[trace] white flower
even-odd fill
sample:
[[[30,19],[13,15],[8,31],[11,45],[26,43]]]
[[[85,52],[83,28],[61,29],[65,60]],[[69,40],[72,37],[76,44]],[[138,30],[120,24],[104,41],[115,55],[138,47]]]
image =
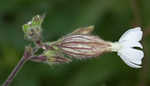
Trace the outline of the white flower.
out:
[[[143,67],[141,66],[142,62],[142,57],[143,59],[144,55],[143,51],[139,50],[140,49],[135,49],[135,47],[143,48],[143,47],[139,41],[142,39],[143,32],[142,32],[140,27],[136,27],[136,28],[131,29],[125,32],[121,37],[118,42],[112,43],[111,46],[112,44],[111,50],[117,52],[117,53],[125,63],[129,66],[133,68],[139,68]]]

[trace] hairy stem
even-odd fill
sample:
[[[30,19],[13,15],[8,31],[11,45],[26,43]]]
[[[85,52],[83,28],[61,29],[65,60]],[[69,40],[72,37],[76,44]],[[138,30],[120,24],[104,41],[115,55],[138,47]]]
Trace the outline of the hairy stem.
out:
[[[3,84],[2,86],[8,86],[12,81],[15,77],[16,75],[23,66],[27,60],[28,59],[26,59],[23,57],[22,57],[16,66],[10,74],[6,80]]]

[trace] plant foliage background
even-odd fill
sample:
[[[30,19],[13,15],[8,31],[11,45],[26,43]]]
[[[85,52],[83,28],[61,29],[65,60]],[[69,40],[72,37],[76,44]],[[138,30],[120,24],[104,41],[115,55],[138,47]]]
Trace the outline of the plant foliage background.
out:
[[[17,63],[21,57],[23,53],[24,47],[28,42],[24,40],[24,35],[21,26],[25,23],[29,21],[34,16],[38,14],[47,14],[43,24],[44,31],[43,34],[45,40],[54,41],[79,27],[82,27],[90,25],[95,25],[94,35],[95,34],[106,40],[113,41],[117,41],[122,34],[127,30],[135,26],[141,25],[144,31],[144,36],[143,40],[145,56],[143,62],[143,69],[132,69],[125,65],[125,64],[116,53],[107,53],[100,56],[96,58],[85,60],[75,60],[68,64],[64,64],[52,66],[45,64],[41,63],[37,63],[29,61],[18,74],[14,81],[12,82],[11,86],[146,86],[150,85],[150,68],[149,70],[150,62],[149,54],[150,50],[150,45],[149,47],[150,40],[149,35],[150,37],[150,11],[149,0],[1,0],[0,3],[0,85],[6,79],[8,75]]]

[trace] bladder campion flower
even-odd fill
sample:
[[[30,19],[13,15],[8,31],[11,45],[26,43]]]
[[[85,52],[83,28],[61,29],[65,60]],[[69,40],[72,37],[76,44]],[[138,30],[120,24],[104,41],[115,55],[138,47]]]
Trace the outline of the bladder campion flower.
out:
[[[142,59],[144,56],[144,55],[143,51],[133,48],[136,47],[143,48],[139,41],[142,39],[142,32],[140,27],[137,27],[129,30],[122,35],[118,42],[113,42],[105,41],[98,37],[90,34],[92,30],[91,31],[91,27],[93,30],[94,27],[92,27],[91,26],[86,28],[81,28],[76,30],[72,33],[66,36],[65,36],[56,42],[52,45],[50,46],[54,46],[56,47],[65,54],[72,57],[72,58],[76,58],[80,59],[85,58],[90,58],[98,56],[105,52],[117,52],[118,54],[125,63],[129,66],[133,68],[141,68],[142,60]],[[89,29],[90,28],[90,31]]]

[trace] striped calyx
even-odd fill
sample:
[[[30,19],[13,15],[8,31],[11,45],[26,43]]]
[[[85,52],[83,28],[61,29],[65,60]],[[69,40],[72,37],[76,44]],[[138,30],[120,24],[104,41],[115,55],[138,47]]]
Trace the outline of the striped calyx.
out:
[[[109,47],[111,46],[110,43],[103,40],[96,36],[90,35],[70,35],[68,36],[67,36],[63,38],[62,39],[57,45],[63,53],[69,55],[67,56],[71,56],[75,58],[88,58],[98,56],[104,52],[110,51],[109,50],[108,46]]]

